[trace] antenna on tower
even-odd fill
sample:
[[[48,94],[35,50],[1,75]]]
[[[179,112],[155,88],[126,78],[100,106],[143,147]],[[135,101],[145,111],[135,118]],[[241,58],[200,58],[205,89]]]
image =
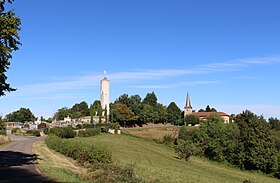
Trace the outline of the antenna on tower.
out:
[[[104,79],[107,79],[107,73],[105,69],[104,72]]]

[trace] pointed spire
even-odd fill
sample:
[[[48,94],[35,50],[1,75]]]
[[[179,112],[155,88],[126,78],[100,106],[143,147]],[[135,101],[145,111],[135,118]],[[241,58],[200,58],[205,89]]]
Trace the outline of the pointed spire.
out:
[[[191,104],[190,99],[189,93],[187,93],[186,107],[187,108],[192,108]]]

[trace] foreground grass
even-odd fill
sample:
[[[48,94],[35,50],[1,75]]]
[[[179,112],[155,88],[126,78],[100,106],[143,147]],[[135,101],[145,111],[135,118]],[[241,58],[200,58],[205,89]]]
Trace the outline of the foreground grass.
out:
[[[52,150],[48,149],[44,141],[36,142],[33,146],[33,153],[40,155],[37,164],[37,166],[41,172],[52,180],[56,181],[57,182],[63,182],[80,183],[87,183],[80,178],[83,174],[87,173],[86,172],[86,169],[77,165],[74,161]]]
[[[258,173],[243,171],[201,158],[195,157],[191,157],[189,161],[181,160],[177,159],[173,149],[164,145],[156,143],[155,142],[126,135],[117,135],[104,134],[93,137],[70,139],[77,141],[109,146],[113,153],[113,160],[121,164],[135,164],[136,170],[136,174],[147,181],[158,182],[218,182],[239,183],[249,179],[255,183],[260,182],[280,182],[280,180],[263,175]]]

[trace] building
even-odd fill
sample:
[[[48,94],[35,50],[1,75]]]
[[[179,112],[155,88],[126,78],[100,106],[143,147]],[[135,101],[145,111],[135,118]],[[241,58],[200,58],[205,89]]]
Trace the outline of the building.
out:
[[[224,119],[224,123],[229,123],[229,115],[223,112],[193,112],[192,115],[198,116],[201,121],[202,119],[202,121],[207,119],[209,117],[214,115],[219,116]]]
[[[205,120],[207,117],[212,116],[214,115],[219,116],[224,119],[224,123],[229,123],[229,115],[223,112],[195,112],[192,110],[191,101],[190,103],[190,98],[189,94],[187,94],[186,105],[184,108],[184,114],[185,118],[186,116],[191,114],[197,116],[198,116],[201,121]]]
[[[105,114],[105,110],[107,110],[107,115],[109,115],[110,110],[109,112],[110,96],[110,82],[107,77],[106,72],[105,70],[104,73],[104,78],[101,80],[100,85],[100,91],[101,95],[100,98],[101,106],[103,113],[104,116]]]
[[[186,106],[184,108],[184,116],[188,115],[192,113],[192,108],[189,95],[187,92]]]

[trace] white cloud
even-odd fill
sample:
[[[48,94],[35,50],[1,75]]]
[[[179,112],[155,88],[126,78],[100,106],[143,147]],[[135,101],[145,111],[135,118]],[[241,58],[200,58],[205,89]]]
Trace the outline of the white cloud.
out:
[[[243,68],[261,64],[273,64],[280,63],[280,56],[275,56],[273,57],[249,58],[232,60],[227,62],[215,63],[203,65],[188,69],[167,69],[145,70],[138,70],[123,72],[112,73],[108,75],[109,79],[113,82],[118,84],[129,83],[135,83],[131,87],[138,88],[174,88],[187,85],[210,84],[217,83],[217,81],[195,81],[183,83],[166,85],[147,85],[145,86],[137,85],[137,82],[141,81],[158,80],[163,80],[169,78],[193,74],[209,73],[222,72],[228,72]],[[103,76],[100,74],[91,74],[80,77],[63,78],[59,81],[49,82],[51,83],[30,84],[32,85],[19,86],[17,91],[7,95],[8,96],[38,96],[43,97],[58,98],[62,96],[66,92],[77,91],[84,90],[99,86],[99,83]],[[69,93],[68,97],[72,97]]]
[[[209,84],[216,84],[221,82],[219,81],[190,81],[188,82],[179,83],[175,84],[161,85],[133,85],[127,86],[125,87],[131,88],[148,89],[168,89],[180,87],[185,86],[193,86]]]

